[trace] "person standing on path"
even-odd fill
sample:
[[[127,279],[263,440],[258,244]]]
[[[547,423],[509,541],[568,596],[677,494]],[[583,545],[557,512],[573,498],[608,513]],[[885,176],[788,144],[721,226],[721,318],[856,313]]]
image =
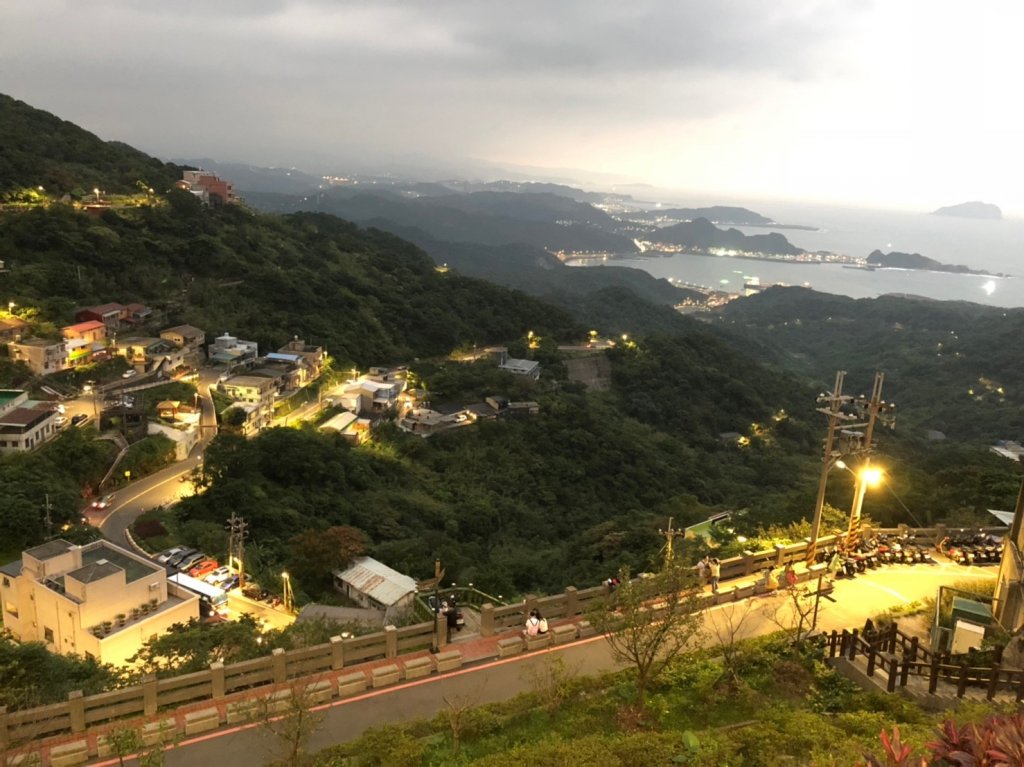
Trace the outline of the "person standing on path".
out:
[[[712,558],[709,564],[709,570],[712,593],[717,593],[720,577],[720,562],[718,558]]]
[[[697,564],[696,569],[700,588],[702,589],[708,580],[709,570],[709,564],[708,557],[704,556]]]

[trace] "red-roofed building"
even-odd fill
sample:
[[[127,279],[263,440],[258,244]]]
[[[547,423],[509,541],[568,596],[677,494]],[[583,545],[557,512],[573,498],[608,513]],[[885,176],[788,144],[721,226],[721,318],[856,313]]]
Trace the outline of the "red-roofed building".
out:
[[[83,308],[76,313],[75,318],[76,322],[82,322],[93,320],[102,322],[106,325],[108,329],[115,330],[119,328],[122,322],[127,318],[126,307],[118,303],[110,303],[102,305]]]
[[[89,320],[68,326],[63,327],[61,333],[66,340],[79,339],[90,342],[101,342],[106,340],[107,336],[107,327],[102,321],[96,320]]]

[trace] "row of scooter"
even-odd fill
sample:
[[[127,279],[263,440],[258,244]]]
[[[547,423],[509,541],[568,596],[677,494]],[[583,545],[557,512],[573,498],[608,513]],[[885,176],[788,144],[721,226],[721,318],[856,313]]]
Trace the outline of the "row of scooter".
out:
[[[909,536],[892,537],[881,535],[862,542],[855,550],[846,551],[832,547],[826,548],[819,556],[818,561],[831,565],[835,570],[837,576],[853,577],[857,574],[887,564],[903,564],[930,563],[934,561],[927,548],[919,545]]]
[[[938,550],[955,562],[962,565],[966,565],[996,563],[1000,561],[1003,547],[1001,539],[991,534],[979,533],[975,534],[960,534],[953,536],[946,536],[937,546]]]

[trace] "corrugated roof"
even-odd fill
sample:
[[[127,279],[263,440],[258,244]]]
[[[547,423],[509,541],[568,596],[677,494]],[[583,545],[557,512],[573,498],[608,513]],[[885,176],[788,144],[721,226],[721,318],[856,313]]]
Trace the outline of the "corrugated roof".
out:
[[[328,431],[332,430],[340,432],[344,430],[357,420],[357,416],[353,413],[346,411],[334,416],[320,426],[320,430]]]
[[[0,566],[0,573],[13,577],[17,577],[20,576],[22,568],[22,559],[18,559]]]
[[[391,606],[416,589],[415,580],[392,569],[380,562],[369,557],[358,557],[348,569],[337,574],[338,578],[382,605]]]

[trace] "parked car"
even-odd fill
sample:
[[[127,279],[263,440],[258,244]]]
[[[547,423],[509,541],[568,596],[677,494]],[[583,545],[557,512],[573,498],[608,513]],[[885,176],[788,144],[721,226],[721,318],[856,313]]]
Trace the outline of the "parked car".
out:
[[[137,374],[137,371],[133,369],[129,369],[122,374],[122,378],[127,379],[133,377]]]
[[[173,568],[177,568],[180,563],[187,557],[199,553],[195,548],[185,548],[174,554],[166,560],[165,564]]]
[[[167,563],[170,558],[187,550],[187,547],[181,546],[177,546],[168,549],[162,552],[156,557],[156,561],[161,564]]]
[[[193,567],[198,564],[203,560],[207,558],[206,555],[196,550],[194,553],[188,555],[180,560],[176,566],[180,572],[186,573]]]
[[[238,587],[240,582],[240,578],[238,574],[234,574],[225,582],[219,586],[225,591],[230,591]]]
[[[212,559],[206,559],[193,566],[188,572],[189,576],[196,578],[201,578],[218,568],[218,563]]]
[[[68,419],[64,416],[58,415],[55,420],[55,425],[59,428],[64,426],[68,423]]]
[[[71,426],[77,426],[87,420],[88,420],[88,414],[81,414],[74,415],[71,419]]]
[[[231,578],[233,573],[230,567],[226,566],[221,566],[207,575],[204,579],[207,583],[216,586],[223,584]]]
[[[95,500],[91,504],[91,508],[97,510],[102,510],[108,508],[111,504],[114,498],[114,494],[107,494]]]

